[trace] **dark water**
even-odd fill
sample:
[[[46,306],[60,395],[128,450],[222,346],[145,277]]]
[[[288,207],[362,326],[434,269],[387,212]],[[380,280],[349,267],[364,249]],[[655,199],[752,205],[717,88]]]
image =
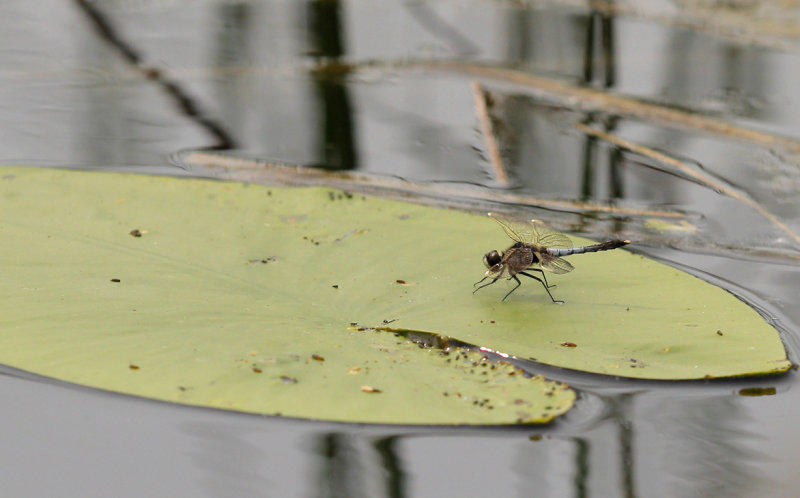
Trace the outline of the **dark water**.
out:
[[[760,28],[793,19],[770,10],[772,3],[731,2],[731,10],[715,16],[653,0],[636,11],[591,12],[578,1],[555,7],[546,1],[521,9],[517,2],[245,1],[114,0],[83,2],[6,0],[0,8],[0,164],[77,167],[186,175],[170,161],[183,148],[221,148],[292,163],[400,176],[420,181],[455,181],[494,186],[475,115],[469,74],[387,67],[387,62],[414,59],[491,63],[671,107],[701,111],[736,126],[790,139],[800,136],[800,45],[789,30],[776,35]],[[548,428],[455,429],[371,427],[266,418],[182,407],[96,392],[8,371],[0,379],[0,482],[8,495],[120,496],[446,496],[796,496],[800,408],[795,372],[779,378],[681,384],[624,381],[552,370],[545,374],[570,383],[583,393],[576,409]],[[581,111],[573,103],[504,81],[480,78],[496,98],[497,127],[515,192],[558,198],[626,201],[693,212],[699,233],[645,239],[637,250],[681,267],[741,295],[778,326],[792,360],[798,360],[800,268],[791,238],[748,206],[693,182],[653,169],[653,163],[576,132],[576,120],[693,162],[800,231],[800,174],[796,154],[779,147],[654,120]],[[313,72],[315,63],[376,60],[386,65],[350,72]],[[605,226],[574,222],[591,234]]]

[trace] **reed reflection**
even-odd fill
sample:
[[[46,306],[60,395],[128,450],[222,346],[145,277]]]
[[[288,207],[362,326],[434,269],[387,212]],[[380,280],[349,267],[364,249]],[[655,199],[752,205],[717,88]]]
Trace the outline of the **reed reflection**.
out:
[[[345,55],[345,42],[341,19],[342,4],[337,0],[315,0],[308,3],[308,22],[310,37],[311,56],[326,62],[326,69],[316,71],[312,76],[319,106],[320,135],[319,140],[319,167],[332,170],[352,170],[358,167],[354,114],[346,81],[346,72],[337,72],[333,63]]]
[[[315,496],[320,498],[364,496],[385,496],[391,498],[401,498],[406,495],[406,477],[396,445],[399,436],[388,436],[375,438],[354,434],[332,432],[323,434],[316,439],[315,448],[318,458],[318,465]]]

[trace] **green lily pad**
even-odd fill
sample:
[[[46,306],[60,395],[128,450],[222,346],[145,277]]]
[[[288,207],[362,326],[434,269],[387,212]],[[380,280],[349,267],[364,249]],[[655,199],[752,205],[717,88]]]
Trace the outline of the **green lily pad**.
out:
[[[482,255],[490,249],[504,249],[511,240],[487,217],[340,192],[326,188],[279,188],[189,179],[31,169],[4,169],[0,186],[0,236],[4,242],[0,286],[4,296],[0,338],[0,362],[29,371],[95,387],[183,403],[289,416],[385,423],[503,423],[547,421],[570,408],[573,391],[539,378],[523,379],[511,366],[482,367],[475,356],[463,363],[371,327],[426,331],[539,362],[588,372],[646,379],[690,379],[776,373],[791,367],[777,331],[748,306],[725,291],[685,273],[623,250],[570,257],[577,270],[550,278],[555,296],[566,304],[553,304],[539,284],[530,280],[502,303],[510,284],[503,280],[472,295],[473,283],[483,277]]]
[[[349,324],[377,311],[373,301],[386,286],[394,292],[401,287],[377,266],[362,266],[351,245],[354,241],[390,242],[379,223],[412,206],[349,197],[326,189],[283,190],[219,182],[74,171],[70,170],[0,169],[0,235],[4,248],[0,262],[0,290],[3,296],[0,326],[0,363],[79,384],[167,401],[249,412],[341,421],[416,424],[502,424],[547,422],[571,408],[576,393],[564,385],[537,377],[527,378],[511,364],[485,362],[480,353],[423,349],[401,337]],[[373,283],[361,286],[360,298],[353,294],[356,281]]]

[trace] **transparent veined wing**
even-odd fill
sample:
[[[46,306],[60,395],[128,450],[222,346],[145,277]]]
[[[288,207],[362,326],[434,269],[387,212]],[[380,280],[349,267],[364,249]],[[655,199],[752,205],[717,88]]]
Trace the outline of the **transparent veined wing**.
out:
[[[537,244],[536,240],[536,233],[532,224],[513,221],[501,217],[495,213],[488,213],[488,215],[498,223],[509,237],[515,241],[527,244]]]
[[[551,256],[545,253],[539,255],[540,261],[539,263],[541,268],[556,274],[562,274],[570,272],[575,269],[573,265],[563,258]]]
[[[537,246],[548,248],[572,248],[572,243],[569,237],[548,227],[542,221],[534,219],[529,222],[521,222],[508,220],[494,213],[489,213],[489,216],[497,222],[503,229],[508,236],[515,241]]]
[[[542,221],[534,219],[535,220],[531,220],[531,228],[533,232],[536,245],[548,248],[572,248],[572,242],[569,237],[546,226]]]

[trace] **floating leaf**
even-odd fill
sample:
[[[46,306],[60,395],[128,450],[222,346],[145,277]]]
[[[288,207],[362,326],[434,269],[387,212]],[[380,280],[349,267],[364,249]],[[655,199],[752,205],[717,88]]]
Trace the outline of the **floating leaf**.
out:
[[[0,362],[34,372],[95,387],[184,403],[290,416],[390,423],[500,423],[547,421],[569,408],[575,394],[538,378],[483,374],[483,367],[457,368],[451,358],[372,328],[425,331],[539,362],[590,372],[646,379],[691,379],[781,372],[791,367],[777,332],[755,311],[729,293],[680,271],[623,250],[570,257],[577,270],[550,278],[555,297],[567,302],[554,305],[537,282],[529,281],[502,303],[510,284],[503,280],[472,295],[472,284],[483,276],[482,255],[490,249],[505,249],[511,240],[487,217],[317,188],[287,189],[200,180],[51,170],[6,169],[0,182],[0,235],[3,245],[0,286],[4,296],[0,337]]]
[[[407,209],[420,213],[416,206],[382,202],[323,189],[284,190],[200,180],[33,169],[6,169],[0,176],[1,293],[0,363],[88,386],[181,403],[259,413],[344,421],[416,424],[499,424],[547,422],[571,408],[576,393],[559,383],[524,376],[508,363],[488,363],[477,353],[423,349],[399,336],[350,325],[365,315],[391,317],[392,303],[385,302],[379,314],[374,303],[386,292],[408,289],[374,263],[391,264],[389,259],[358,256],[352,244],[368,242],[379,256],[395,237],[381,226],[389,220],[409,226],[414,222],[396,217]]]

